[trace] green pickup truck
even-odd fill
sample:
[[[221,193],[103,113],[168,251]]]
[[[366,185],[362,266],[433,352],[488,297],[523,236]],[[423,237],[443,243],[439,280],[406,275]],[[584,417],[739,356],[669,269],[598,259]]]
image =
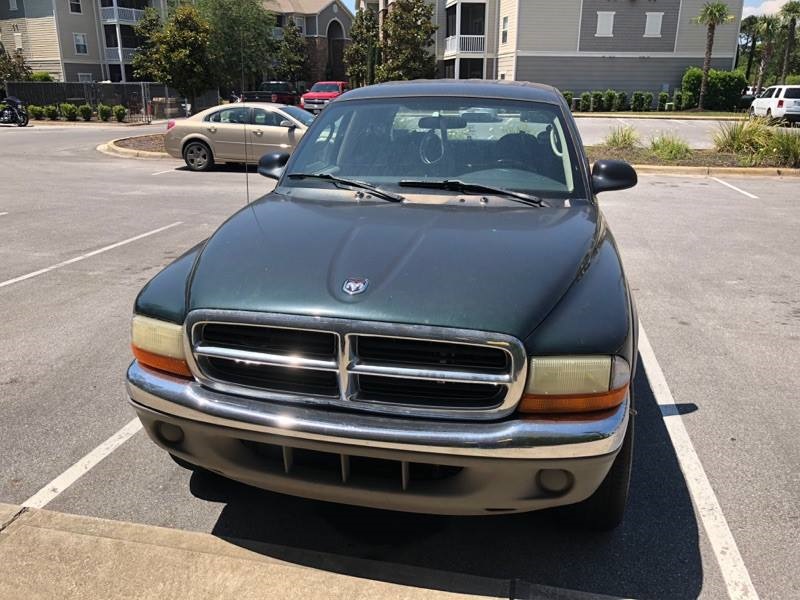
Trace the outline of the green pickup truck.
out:
[[[126,375],[132,405],[153,441],[188,468],[205,469],[247,484],[295,496],[391,510],[458,515],[490,515],[554,508],[571,523],[600,530],[615,527],[623,518],[631,469],[638,318],[613,237],[598,207],[596,193],[634,187],[637,175],[627,163],[598,160],[591,170],[568,107],[556,89],[529,83],[442,80],[383,84],[350,91],[329,104],[292,153],[262,156],[258,172],[277,181],[274,191],[237,212],[213,234],[156,275],[139,294],[134,306],[132,345],[135,358]]]

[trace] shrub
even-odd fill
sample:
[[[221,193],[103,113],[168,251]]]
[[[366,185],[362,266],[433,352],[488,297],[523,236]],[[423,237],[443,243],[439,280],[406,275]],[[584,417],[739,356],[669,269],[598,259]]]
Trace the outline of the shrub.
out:
[[[639,136],[636,130],[630,126],[626,126],[622,127],[617,127],[611,130],[611,131],[604,141],[605,146],[612,149],[631,149],[639,145]]]
[[[78,107],[78,110],[82,119],[87,122],[91,120],[93,112],[92,106],[88,104],[85,104]]]
[[[604,108],[603,92],[597,91],[593,91],[591,94],[591,112],[603,112]]]
[[[123,122],[127,114],[127,110],[124,106],[120,105],[115,105],[112,110],[113,110],[113,114],[117,122]]]
[[[652,152],[662,160],[681,160],[689,158],[692,154],[691,150],[686,142],[677,136],[672,134],[661,134],[651,140],[650,148]]]
[[[651,111],[653,106],[654,94],[650,92],[644,93],[644,103],[643,107],[644,111]]]
[[[675,110],[682,110],[683,106],[683,96],[681,90],[675,88],[673,95],[673,102]]]
[[[736,71],[726,71],[711,69],[709,73],[708,86],[703,108],[711,110],[735,110],[739,104],[742,90],[748,85],[743,73]],[[691,93],[696,101],[699,97],[702,78],[702,69],[698,67],[690,67],[684,74],[682,81],[682,88],[684,93]]]
[[[587,112],[591,110],[591,100],[592,98],[590,92],[585,92],[581,94],[580,101],[580,111]]]
[[[615,111],[616,107],[618,93],[616,91],[609,89],[604,94],[603,101],[605,111]]]
[[[741,154],[754,155],[762,150],[766,146],[771,133],[767,119],[757,119],[726,122],[720,123],[713,137],[714,146],[717,151]]]
[[[644,93],[639,91],[633,92],[632,101],[632,110],[635,112],[639,112],[643,111],[644,107]]]
[[[796,75],[788,75],[786,79],[786,84],[789,85],[800,85],[800,74]]]
[[[112,109],[110,106],[103,104],[99,104],[97,108],[98,116],[102,122],[107,122],[112,115]]]
[[[758,153],[758,159],[781,167],[800,168],[800,136],[789,130],[783,129],[771,129],[765,141],[764,147]]]
[[[41,120],[44,118],[45,114],[44,108],[37,105],[28,105],[28,111],[29,115],[35,120]]]
[[[614,109],[617,111],[626,111],[630,109],[628,101],[628,96],[625,91],[621,91],[617,93]]]
[[[58,108],[53,105],[49,105],[44,107],[44,113],[48,120],[58,120],[59,115]]]
[[[33,71],[30,76],[30,81],[39,82],[50,82],[54,81],[53,77],[49,72],[45,71]]]
[[[569,91],[563,91],[562,94],[567,104],[570,108],[571,110],[572,105],[572,101],[574,96],[573,92]]]
[[[78,117],[78,108],[74,104],[66,103],[62,103],[59,107],[62,117],[69,121],[76,121]]]
[[[683,90],[682,93],[682,110],[689,110],[697,107],[697,104],[694,95],[690,92]]]
[[[666,111],[666,105],[670,100],[670,95],[666,92],[660,92],[658,98],[658,111]]]

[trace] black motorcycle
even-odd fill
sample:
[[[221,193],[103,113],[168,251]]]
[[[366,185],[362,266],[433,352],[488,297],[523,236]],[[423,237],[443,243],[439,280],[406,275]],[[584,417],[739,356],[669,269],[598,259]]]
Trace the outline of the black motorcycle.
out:
[[[0,111],[0,124],[16,124],[20,127],[25,127],[29,121],[29,117],[24,102],[15,97],[6,97],[0,104],[5,106]]]

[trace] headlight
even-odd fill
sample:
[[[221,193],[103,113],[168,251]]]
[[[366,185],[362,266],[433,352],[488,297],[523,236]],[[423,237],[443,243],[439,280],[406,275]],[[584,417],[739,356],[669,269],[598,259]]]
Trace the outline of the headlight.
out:
[[[183,326],[139,315],[134,315],[132,320],[131,337],[131,343],[134,356],[140,363],[153,368],[183,376],[191,376],[185,357],[183,343]]]
[[[624,401],[630,383],[630,366],[623,358],[616,356],[560,356],[558,357],[535,357],[531,359],[525,393],[519,405],[519,411],[525,413],[568,413],[598,411],[616,407]]]

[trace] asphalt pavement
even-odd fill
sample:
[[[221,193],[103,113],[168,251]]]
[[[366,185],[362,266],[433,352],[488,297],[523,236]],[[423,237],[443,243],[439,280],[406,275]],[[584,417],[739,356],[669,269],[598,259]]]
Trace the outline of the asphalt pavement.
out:
[[[797,389],[800,385],[800,265],[797,249],[800,215],[798,179],[642,176],[636,189],[601,196],[601,205],[616,236],[637,301],[641,321],[676,406],[670,411],[663,406],[664,386],[641,368],[637,378],[636,452],[630,504],[624,525],[609,535],[563,530],[548,513],[480,518],[445,518],[368,511],[281,496],[181,469],[138,431],[46,505],[53,511],[212,534],[232,545],[299,566],[376,581],[470,594],[493,594],[486,581],[509,581],[512,596],[531,584],[624,598],[740,598],[730,586],[730,547],[720,549],[719,515],[692,500],[698,475],[669,427],[680,419],[741,555],[742,564],[761,598],[786,598],[798,593],[800,486]],[[130,355],[128,341],[131,306],[140,287],[172,259],[207,236],[247,200],[244,170],[232,167],[209,173],[190,173],[175,160],[133,160],[98,154],[95,145],[122,135],[117,127],[39,127],[23,129],[0,128],[0,393],[0,502],[19,506],[132,420],[122,383]],[[252,199],[269,190],[272,182],[251,173],[248,180]],[[134,133],[161,131],[162,127],[140,127]],[[5,561],[0,536],[0,565]]]

